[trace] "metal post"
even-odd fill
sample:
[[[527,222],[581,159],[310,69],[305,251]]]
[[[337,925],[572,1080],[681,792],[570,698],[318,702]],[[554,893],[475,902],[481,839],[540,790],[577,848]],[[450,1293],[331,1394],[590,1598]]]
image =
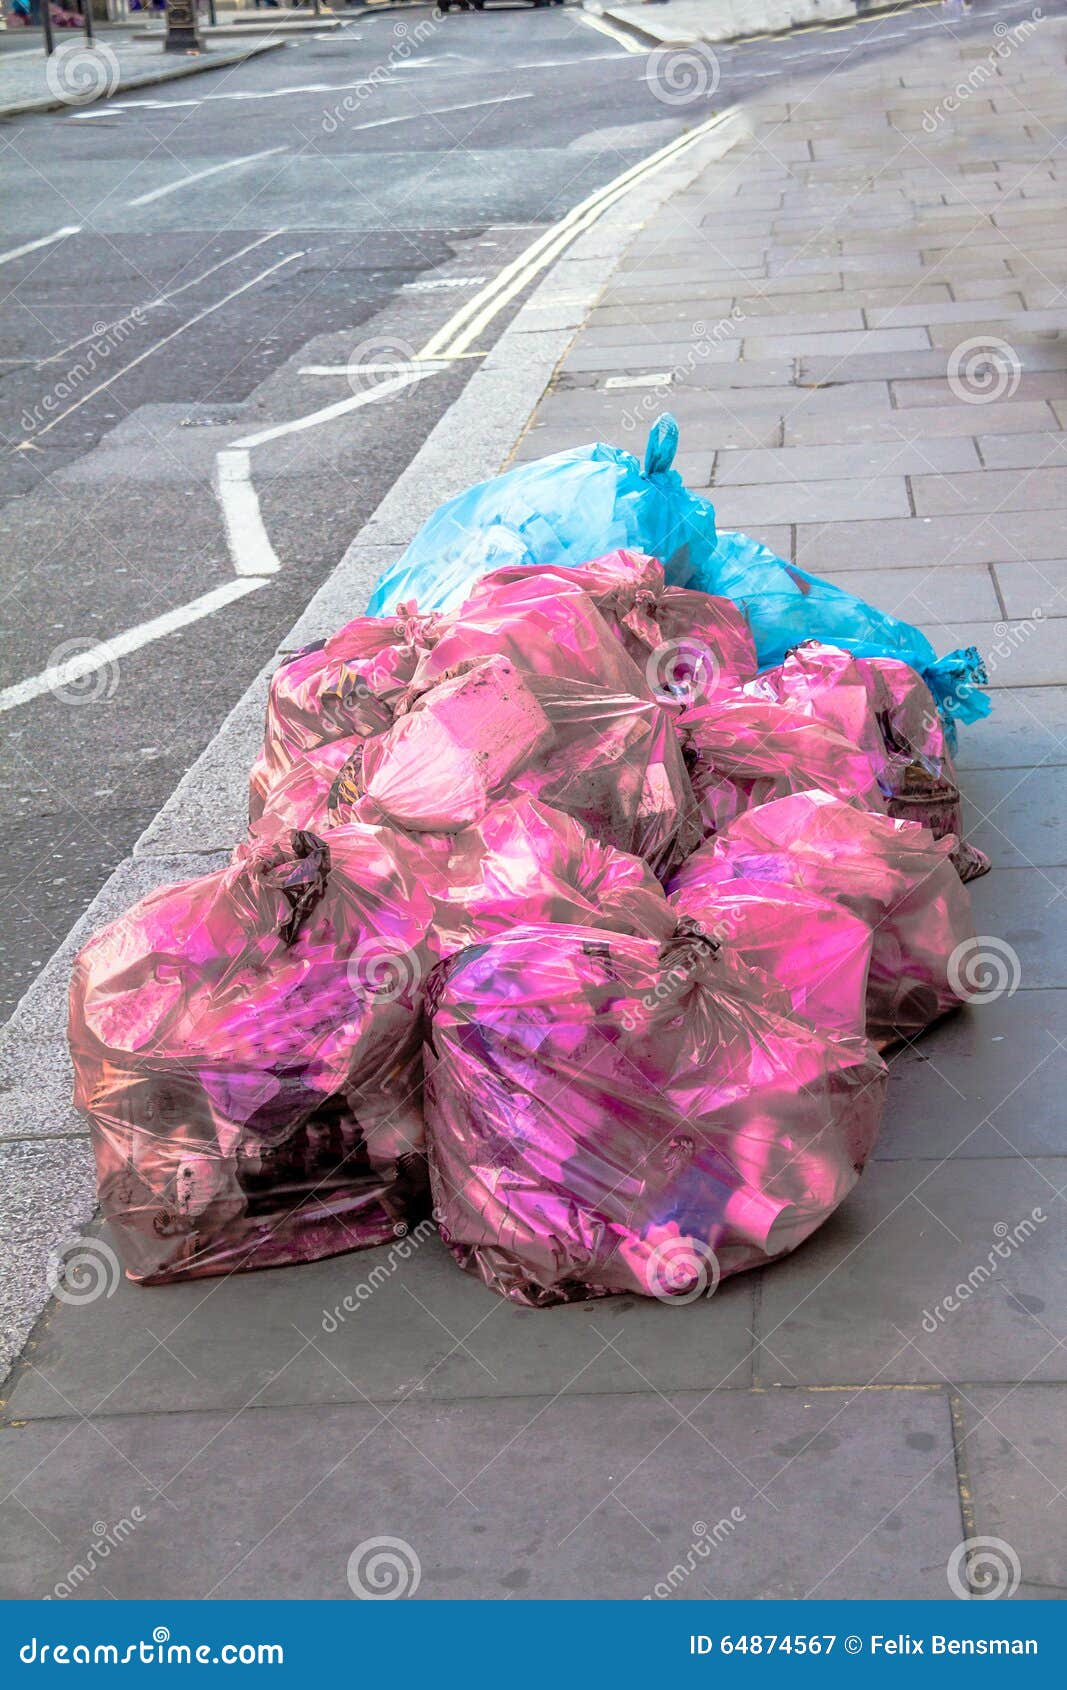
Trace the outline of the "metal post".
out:
[[[46,56],[51,56],[55,49],[54,31],[51,15],[51,0],[41,0],[41,19],[43,31]]]
[[[166,0],[166,33],[163,51],[187,53],[200,51],[202,45],[196,8],[196,0]]]
[[[209,21],[210,27],[217,27],[217,19],[216,0],[207,0]]]
[[[94,32],[92,10],[92,0],[80,0],[81,8],[83,17],[85,38],[88,42],[92,43],[94,39]]]

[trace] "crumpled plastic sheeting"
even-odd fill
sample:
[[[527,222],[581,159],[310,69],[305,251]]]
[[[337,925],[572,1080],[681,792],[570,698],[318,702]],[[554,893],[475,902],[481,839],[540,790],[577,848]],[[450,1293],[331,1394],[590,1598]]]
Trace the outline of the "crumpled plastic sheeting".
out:
[[[694,853],[667,887],[670,894],[690,893],[736,879],[795,886],[834,900],[864,920],[874,935],[868,987],[868,1032],[881,1039],[918,1032],[962,1000],[951,958],[975,934],[969,895],[951,861],[953,838],[937,841],[920,825],[864,811],[818,791],[785,797],[739,816],[723,833]]]
[[[672,710],[651,697],[616,694],[592,683],[521,671],[506,658],[489,658],[429,689],[388,732],[368,741],[362,757],[362,815],[417,832],[454,832],[479,822],[498,799],[523,793],[578,819],[595,839],[643,858],[661,877],[682,861],[701,839],[694,801],[674,727]]]
[[[763,984],[712,944],[683,934],[665,945],[588,930],[525,926],[488,944],[470,948],[436,970],[428,989],[433,1011],[427,1055],[426,1099],[432,1190],[442,1235],[459,1264],[514,1302],[540,1306],[617,1292],[687,1299],[715,1286],[720,1276],[755,1266],[797,1246],[850,1191],[875,1141],[884,1097],[885,1068],[867,1040],[823,1034],[768,1007]]]
[[[833,900],[792,885],[741,879],[722,880],[694,864],[680,877],[679,888],[669,900],[680,918],[688,917],[765,982],[769,999],[774,990],[787,993],[790,1015],[825,1031],[861,1038],[866,1035],[868,975],[874,937],[868,924]]]
[[[933,647],[918,629],[881,611],[845,591],[776,556],[767,546],[737,531],[719,533],[717,548],[684,583],[731,598],[743,609],[752,630],[761,666],[768,668],[783,662],[790,650],[809,638],[831,643],[862,657],[896,657],[921,675],[935,699],[952,739],[955,721],[970,722],[989,714],[991,702],[979,689],[988,679],[977,648],[959,648],[939,660]]]
[[[745,617],[731,601],[689,589],[667,586],[662,565],[655,559],[634,551],[618,550],[575,568],[537,564],[495,571],[476,587],[457,615],[467,623],[486,597],[526,582],[535,594],[581,592],[587,595],[633,659],[656,696],[688,703],[715,696],[756,677],[758,669],[754,644]],[[584,677],[572,666],[563,666],[568,678],[593,678],[606,685],[607,675]],[[631,682],[618,690],[639,691]]]
[[[927,825],[937,839],[953,833],[957,840],[953,858],[961,878],[968,882],[989,870],[989,858],[962,839],[961,796],[940,715],[928,687],[907,663],[887,658],[858,658],[835,646],[809,640],[790,653],[782,665],[766,671],[744,690],[754,695],[785,702],[830,725],[867,753],[886,799],[889,815]]]
[[[422,612],[457,608],[484,574],[500,568],[534,564],[580,565],[620,548],[638,550],[659,559],[677,582],[702,567],[716,542],[713,506],[687,491],[672,465],[678,442],[677,423],[665,414],[651,428],[643,464],[624,450],[601,444],[584,446],[517,467],[446,502],[424,524],[399,560],[379,581],[369,605],[369,615],[388,616],[401,601],[416,600]]]
[[[419,616],[403,605],[391,619],[356,617],[328,639],[309,646],[281,666],[272,677],[268,699],[264,744],[252,771],[250,785],[250,821],[256,825],[270,794],[302,754],[335,739],[377,734],[387,728],[421,658],[436,637],[436,618]]]
[[[419,1005],[431,957],[425,945],[433,914],[418,846],[374,828],[347,828],[324,840],[299,832],[275,843],[240,846],[230,867],[154,893],[88,942],[76,961],[70,996],[70,1041],[75,1067],[75,1104],[89,1115],[102,1205],[114,1229],[130,1278],[152,1283],[302,1260],[383,1242],[427,1208],[422,1133]]]
[[[723,830],[739,813],[795,792],[817,789],[884,814],[885,803],[867,755],[830,727],[787,705],[756,698],[734,695],[683,713],[677,724],[705,835]]]

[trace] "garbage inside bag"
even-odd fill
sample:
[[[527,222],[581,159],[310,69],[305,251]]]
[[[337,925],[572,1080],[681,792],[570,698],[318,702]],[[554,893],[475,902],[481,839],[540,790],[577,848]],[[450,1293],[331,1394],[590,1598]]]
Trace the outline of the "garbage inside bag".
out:
[[[835,728],[867,753],[886,799],[890,816],[921,822],[939,838],[954,833],[957,842],[952,858],[962,879],[971,880],[989,869],[988,857],[962,839],[961,796],[940,716],[929,688],[910,666],[893,658],[858,658],[841,648],[809,640],[796,648],[780,666],[766,671],[744,689],[751,694],[782,701]]]
[[[250,785],[250,820],[257,823],[270,790],[286,775],[300,755],[330,741],[355,735],[365,737],[386,730],[425,650],[434,642],[437,619],[415,615],[403,606],[392,619],[356,617],[328,639],[309,646],[281,666],[272,677],[267,708],[264,745],[253,768]]]
[[[590,930],[527,926],[462,952],[434,972],[428,990],[427,1128],[434,1206],[445,1241],[460,1265],[515,1302],[540,1306],[623,1291],[688,1302],[731,1273],[760,1264],[797,1246],[851,1190],[876,1138],[884,1095],[885,1068],[867,1040],[825,1035],[768,1007],[763,983],[708,940],[685,933],[665,943]]]
[[[863,920],[874,934],[868,982],[868,1029],[872,1037],[885,1038],[917,1032],[962,1001],[957,963],[961,947],[975,938],[969,896],[951,862],[953,838],[938,840],[918,824],[864,811],[822,792],[811,791],[782,798],[738,816],[725,831],[693,854],[667,887],[671,895],[705,888],[710,897],[713,881],[745,880],[795,886],[834,900]]]
[[[153,893],[87,943],[76,961],[70,996],[70,1041],[75,1067],[75,1104],[89,1116],[102,1203],[130,1278],[152,1283],[312,1259],[389,1240],[399,1226],[428,1213],[420,1091],[420,995],[431,958],[425,944],[433,913],[418,845],[373,828],[345,828],[324,840],[300,831],[274,843],[239,846],[229,867]]]
[[[673,932],[677,920],[658,881],[642,860],[594,840],[574,818],[523,796],[493,804],[479,823],[452,835],[421,837],[435,855],[432,877],[425,882],[435,905],[434,925],[429,943],[440,958],[526,922],[597,927],[663,939]]]
[[[682,714],[677,725],[705,836],[724,829],[739,813],[794,792],[816,789],[885,814],[886,805],[867,754],[835,730],[787,704],[734,694]]]
[[[744,616],[730,600],[688,589],[667,586],[660,562],[634,551],[618,550],[577,567],[536,564],[497,570],[483,579],[456,615],[466,624],[486,595],[523,584],[531,594],[582,592],[587,595],[642,672],[647,686],[658,696],[695,704],[754,678],[758,669],[754,644]],[[574,668],[557,665],[555,672],[608,684],[608,674],[582,675]],[[638,691],[631,683],[619,690]]]
[[[779,665],[793,647],[810,638],[838,645],[861,657],[895,657],[913,668],[927,684],[952,736],[954,721],[972,722],[990,713],[989,699],[979,690],[988,680],[977,648],[959,648],[939,660],[932,645],[918,629],[881,611],[845,591],[780,558],[760,542],[740,532],[720,532],[715,553],[704,558],[681,583],[732,598],[743,611],[752,630],[761,667]]]
[[[716,544],[714,509],[710,503],[687,491],[673,464],[679,432],[674,418],[665,414],[650,429],[643,465],[627,451],[597,442],[518,466],[444,503],[423,525],[398,562],[381,576],[368,607],[370,616],[388,616],[403,601],[416,600],[422,612],[456,608],[483,575],[502,567],[535,564],[580,565],[623,547],[658,558],[678,585],[700,584],[687,578],[703,570]]]
[[[787,993],[790,1015],[825,1031],[863,1038],[866,1031],[868,974],[873,942],[871,927],[840,904],[797,886],[742,879],[724,881],[696,865],[679,877],[680,889],[668,900],[679,916],[691,919],[701,931],[724,946],[771,989]]]
[[[652,698],[618,694],[591,683],[521,672],[505,658],[487,659],[424,693],[388,732],[367,742],[362,758],[363,815],[416,831],[457,831],[480,821],[494,801],[521,793],[577,818],[595,839],[642,858],[661,876],[682,861],[702,836],[670,710]]]

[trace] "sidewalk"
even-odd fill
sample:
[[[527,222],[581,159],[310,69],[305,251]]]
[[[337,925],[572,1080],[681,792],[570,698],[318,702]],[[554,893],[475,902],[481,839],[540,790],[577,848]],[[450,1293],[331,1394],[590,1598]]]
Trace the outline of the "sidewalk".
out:
[[[620,202],[533,296],[289,637],[297,645],[351,615],[432,501],[498,466],[536,403],[516,455],[527,458],[593,437],[637,445],[666,404],[682,425],[682,470],[733,524],[924,626],[940,650],[976,642],[991,667],[995,714],[961,736],[971,835],[996,865],[972,890],[985,951],[974,983],[984,1001],[892,1056],[888,1111],[877,1157],[835,1219],[796,1255],[682,1308],[622,1298],[537,1312],[506,1304],[456,1269],[433,1237],[294,1269],[144,1292],[104,1276],[51,1303],[14,1371],[0,1431],[4,1595],[60,1594],[97,1536],[122,1526],[118,1547],[77,1586],[80,1595],[349,1598],[348,1558],[372,1541],[400,1539],[422,1568],[418,1597],[941,1597],[969,1592],[964,1540],[996,1540],[971,1569],[1026,1597],[1053,1598],[1067,1590],[1062,1474],[1067,1463],[1067,1276],[1064,1271],[1066,949],[1055,929],[1067,876],[1067,546],[1067,348],[1063,340],[1063,21],[1045,21],[1027,38],[952,43],[785,85],[748,109],[754,132],[716,162],[672,172],[673,196]],[[57,1227],[89,1212],[91,1184],[82,1126],[69,1111],[40,1112],[61,1058],[62,960],[17,1014],[0,1125],[0,1188],[17,1192],[0,1217],[5,1283],[32,1288]],[[211,867],[239,824],[240,787],[259,729],[262,685],[249,695],[105,895],[112,913],[149,886]],[[646,219],[617,263],[618,230]]]
[[[605,18],[624,26],[651,44],[684,45],[699,41],[720,43],[781,32],[797,27],[852,19],[899,5],[901,0],[665,0],[665,4],[644,0],[636,4],[601,4],[596,0],[587,9],[601,13]]]
[[[16,32],[11,32],[0,55],[0,119],[67,108],[77,108],[130,90],[234,65],[282,45],[281,39],[254,40],[245,45],[209,46],[197,57],[163,53],[161,30],[157,41],[143,38],[145,33],[101,28],[92,45],[77,31],[57,31],[57,51],[49,58],[44,53],[39,32],[25,31],[26,41],[15,44]],[[232,42],[233,36],[226,32],[223,39]]]

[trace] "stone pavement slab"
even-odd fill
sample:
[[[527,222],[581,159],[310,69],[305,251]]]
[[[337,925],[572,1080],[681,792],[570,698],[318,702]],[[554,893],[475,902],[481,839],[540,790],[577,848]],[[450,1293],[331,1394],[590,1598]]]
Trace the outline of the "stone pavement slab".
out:
[[[1067,1458],[1067,1390],[1063,1385],[1026,1383],[1010,1388],[969,1387],[961,1396],[959,1413],[963,1431],[961,1451],[968,1475],[976,1533],[1006,1542],[1019,1560],[1021,1576],[1017,1599],[1062,1601],[1067,1593],[1067,1538],[1063,1532],[1062,1489]]]
[[[416,1599],[642,1598],[683,1565],[673,1598],[687,1600],[818,1595],[932,1597],[944,1593],[944,1566],[960,1535],[950,1416],[940,1392],[656,1394],[635,1372],[633,1394],[536,1396],[442,1404],[408,1400],[386,1415],[370,1405],[254,1409],[246,1415],[173,1413],[117,1416],[101,1422],[42,1421],[0,1431],[0,1595],[41,1597],[67,1578],[90,1542],[94,1520],[132,1521],[136,1527],[81,1593],[129,1599],[228,1597],[350,1600],[346,1571],[355,1547],[382,1535],[404,1540],[422,1564]],[[714,1554],[704,1560],[690,1548],[714,1533]],[[818,1532],[812,1530],[812,1496],[818,1496]]]

